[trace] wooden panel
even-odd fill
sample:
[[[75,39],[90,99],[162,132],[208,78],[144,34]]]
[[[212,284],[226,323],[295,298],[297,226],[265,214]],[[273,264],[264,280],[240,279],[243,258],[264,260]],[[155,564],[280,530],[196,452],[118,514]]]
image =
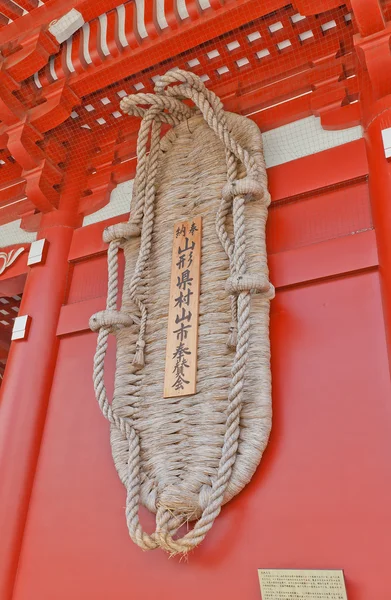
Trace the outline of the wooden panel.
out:
[[[277,289],[328,278],[363,270],[374,268],[378,266],[378,259],[375,232],[371,230],[354,236],[348,236],[275,254],[269,256],[269,266],[272,283]]]
[[[87,331],[89,315],[104,305],[106,290],[106,248],[100,238],[104,223],[75,232],[72,258],[75,262],[69,297],[72,303],[62,308],[58,333],[61,337],[45,432],[12,600],[70,600],[85,600],[86,596],[99,600],[135,598],[169,600],[209,598],[259,598],[257,568],[345,568],[349,600],[387,600],[391,583],[387,552],[391,531],[388,517],[391,493],[389,476],[391,423],[390,390],[378,271],[352,272],[377,266],[375,235],[372,230],[350,236],[350,223],[369,222],[363,182],[339,195],[339,189],[320,194],[312,191],[365,175],[365,164],[354,158],[343,166],[341,151],[321,153],[331,159],[321,167],[321,156],[278,167],[271,178],[271,189],[277,190],[275,200],[294,196],[295,202],[271,209],[274,254],[270,256],[271,279],[279,289],[272,305],[271,333],[273,386],[273,428],[270,443],[260,466],[247,488],[223,509],[206,540],[190,557],[189,564],[177,558],[169,559],[160,551],[143,553],[129,540],[124,515],[125,491],[113,466],[109,442],[109,426],[102,416],[94,398],[91,373],[97,335]],[[110,338],[105,379],[111,398],[115,365],[115,338]],[[141,509],[141,520],[148,530],[152,529],[153,516]],[[371,561],[359,549],[371,547]],[[324,221],[317,230],[316,212]]]
[[[378,266],[378,259],[375,232],[371,230],[352,236],[347,236],[270,255],[269,260],[270,276],[274,286],[278,289],[312,281],[375,268]],[[100,297],[83,300],[76,303],[69,304],[62,307],[57,331],[57,336],[64,336],[76,332],[89,330],[89,319],[93,313],[103,310],[106,304],[106,295]]]
[[[259,598],[258,567],[344,568],[349,600],[388,600],[391,581],[388,552],[391,536],[390,508],[391,484],[389,479],[391,422],[390,389],[378,274],[374,272],[279,291],[272,305],[273,428],[270,442],[261,464],[248,487],[222,511],[204,542],[185,561],[179,557],[169,558],[161,551],[143,552],[129,540],[124,516],[125,492],[113,465],[109,441],[109,427],[96,404],[91,379],[92,359],[96,344],[96,333],[75,334],[61,339],[42,448],[36,475],[13,600],[65,600],[108,599],[179,600]],[[115,360],[115,339],[110,340],[105,381],[111,398]],[[141,519],[148,531],[152,529],[153,516],[142,510]],[[371,548],[370,561],[362,547]]]
[[[103,242],[102,236],[104,228],[116,223],[128,221],[129,213],[115,217],[76,229],[73,236],[69,259],[71,261],[77,262],[78,259],[96,254],[101,254],[107,252],[107,244]]]
[[[367,230],[372,228],[372,222],[368,186],[365,180],[339,188],[332,188],[287,202],[271,203],[267,227],[267,246],[269,254],[292,249]]]
[[[273,201],[294,197],[303,194],[307,194],[331,186],[340,185],[345,182],[360,178],[365,178],[368,173],[368,166],[365,148],[365,143],[363,138],[347,144],[274,167],[268,169],[269,188]]]
[[[62,307],[60,314],[57,330],[57,336],[64,336],[73,333],[89,330],[89,320],[92,315],[106,308],[106,296],[102,296],[75,303],[69,304]]]
[[[174,226],[168,322],[164,390],[164,397],[168,398],[196,394],[198,329],[200,282],[202,218],[197,216],[194,220],[177,222]]]
[[[66,303],[70,304],[93,298],[104,296],[107,294],[107,258],[106,253],[86,260],[79,261],[72,264],[70,272],[70,283]],[[121,293],[123,282],[123,273],[124,257],[122,251],[118,254],[119,270],[119,292]]]

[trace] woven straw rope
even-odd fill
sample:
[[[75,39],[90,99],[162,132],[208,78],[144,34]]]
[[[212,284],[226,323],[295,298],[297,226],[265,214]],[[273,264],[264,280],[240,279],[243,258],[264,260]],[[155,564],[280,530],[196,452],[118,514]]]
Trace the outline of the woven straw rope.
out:
[[[194,74],[176,70],[163,76],[155,86],[156,94],[138,94],[124,98],[121,103],[122,111],[142,118],[137,145],[137,169],[130,222],[111,226],[103,234],[108,244],[108,293],[106,310],[91,317],[90,328],[99,332],[93,374],[95,393],[102,412],[111,424],[111,441],[114,463],[127,491],[126,516],[130,537],[143,549],[162,548],[173,554],[188,552],[203,540],[221,509],[222,504],[239,492],[252,477],[267,443],[271,425],[271,389],[269,335],[269,305],[275,291],[268,280],[265,240],[267,209],[270,202],[260,132],[254,123],[242,117],[225,112],[220,101]],[[163,399],[163,386],[173,226],[176,221],[188,219],[203,215],[203,225],[197,392],[194,396]],[[117,356],[115,389],[112,405],[108,401],[104,381],[104,362],[110,332],[117,335]],[[150,535],[143,530],[138,517],[140,502],[156,514],[156,530]],[[118,282],[118,251],[122,246],[125,254],[125,274],[121,309],[117,310]],[[178,530],[186,522],[196,519],[195,526],[182,536]],[[163,137],[159,137],[162,122],[174,127]],[[196,112],[182,102],[180,98],[190,98],[197,108]]]

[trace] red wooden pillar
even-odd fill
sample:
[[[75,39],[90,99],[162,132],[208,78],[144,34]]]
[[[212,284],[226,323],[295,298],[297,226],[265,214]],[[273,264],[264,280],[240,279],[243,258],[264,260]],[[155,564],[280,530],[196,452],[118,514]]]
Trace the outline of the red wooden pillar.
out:
[[[13,587],[38,457],[58,351],[57,325],[66,290],[68,270],[68,256],[74,228],[80,225],[81,217],[77,214],[80,194],[85,182],[85,167],[89,154],[90,139],[87,138],[78,145],[68,166],[65,182],[60,201],[59,209],[43,216],[38,237],[47,239],[49,245],[45,264],[33,266],[28,274],[19,314],[31,316],[31,324],[27,340],[19,340],[12,343],[2,387],[2,399],[0,408],[0,600],[11,600]]]
[[[355,40],[356,49],[361,65],[360,79],[362,115],[367,152],[369,171],[369,184],[372,212],[378,249],[380,278],[382,291],[382,299],[387,342],[389,364],[391,373],[391,163],[387,160],[381,132],[391,127],[391,54],[390,50],[391,32],[391,23],[385,23],[379,0],[353,0],[352,5],[360,31]]]
[[[389,363],[391,371],[391,163],[386,160],[381,131],[391,127],[391,95],[388,108],[373,118],[366,128],[365,133],[369,171],[369,185],[373,219],[376,235],[379,260],[379,268],[382,291],[382,299],[387,341]]]
[[[65,223],[42,230],[42,235],[50,242],[46,265],[33,267],[28,275],[21,304],[20,315],[30,314],[32,320],[28,338],[13,343],[8,358],[6,372],[2,387],[2,400],[0,408],[0,527],[1,534],[0,553],[0,598],[7,600],[11,598],[13,584],[40,444],[57,353],[56,329],[60,310],[64,297],[68,264],[68,255],[73,229]]]

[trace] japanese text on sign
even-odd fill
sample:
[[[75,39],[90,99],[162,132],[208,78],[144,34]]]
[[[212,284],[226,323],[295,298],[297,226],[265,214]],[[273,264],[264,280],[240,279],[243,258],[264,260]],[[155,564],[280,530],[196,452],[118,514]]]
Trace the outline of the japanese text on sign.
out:
[[[277,569],[263,570],[258,571],[261,589],[262,600],[347,600],[343,571],[339,570],[283,570]]]
[[[194,394],[196,389],[198,327],[200,279],[201,241],[202,217],[197,217],[191,220],[176,223],[174,227],[174,236],[172,257],[167,339],[164,391],[164,397],[173,397]]]

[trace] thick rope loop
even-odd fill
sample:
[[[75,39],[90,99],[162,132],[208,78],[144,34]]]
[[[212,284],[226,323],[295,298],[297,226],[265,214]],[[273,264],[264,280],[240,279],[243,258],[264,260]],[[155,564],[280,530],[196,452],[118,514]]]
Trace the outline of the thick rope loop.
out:
[[[243,196],[246,201],[261,200],[267,196],[267,190],[257,181],[246,176],[245,178],[229,182],[223,187],[222,194],[224,201],[228,202],[232,201],[237,196]]]
[[[140,117],[144,119],[150,108],[157,108],[158,112],[156,113],[155,120],[174,126],[181,120],[193,116],[193,110],[174,97],[163,97],[153,94],[141,94],[128,95],[122,99],[120,103],[120,107],[123,112],[130,115]]]
[[[261,274],[256,275],[247,273],[243,275],[238,275],[229,277],[226,282],[226,291],[230,294],[238,294],[245,291],[253,293],[259,293],[266,294],[270,298],[274,297],[274,288],[265,275]]]
[[[130,222],[125,222],[112,225],[104,229],[103,234],[103,240],[106,244],[117,240],[122,243],[134,237],[138,237],[141,235],[141,231],[139,227],[135,224]]]
[[[188,552],[203,540],[220,511],[236,458],[240,431],[240,418],[246,366],[249,348],[251,290],[266,293],[272,287],[267,280],[246,274],[246,241],[244,217],[244,207],[247,196],[267,198],[266,178],[254,157],[235,140],[228,129],[226,116],[220,99],[205,87],[202,81],[192,73],[179,70],[166,73],[155,85],[156,94],[139,94],[128,96],[121,101],[121,108],[125,113],[142,117],[137,146],[137,166],[130,229],[109,229],[104,238],[111,243],[108,250],[108,294],[106,310],[96,316],[92,323],[93,330],[99,329],[97,348],[94,361],[94,386],[97,399],[103,414],[127,439],[129,446],[126,509],[126,517],[130,538],[145,550],[160,547],[172,554]],[[137,369],[144,366],[145,333],[147,312],[139,287],[151,251],[154,220],[155,185],[160,149],[160,131],[162,122],[174,125],[194,115],[194,111],[181,101],[182,97],[191,99],[226,149],[227,181],[216,218],[216,231],[230,262],[231,275],[226,287],[231,295],[232,321],[230,331],[236,350],[233,361],[231,382],[226,413],[226,428],[221,456],[216,475],[208,489],[200,492],[198,503],[202,513],[192,529],[179,539],[172,538],[185,520],[184,515],[174,513],[165,502],[170,495],[167,491],[156,497],[156,531],[150,535],[143,531],[138,518],[140,495],[140,443],[138,435],[130,420],[116,416],[108,402],[104,382],[104,363],[109,333],[115,319],[115,325],[125,325],[136,320],[128,315],[120,318],[116,309],[118,289],[118,249],[122,240],[133,237],[134,225],[141,229],[140,246],[134,273],[129,285],[128,296],[140,310],[139,332],[133,364]],[[226,217],[232,209],[235,239],[230,239],[225,228]],[[237,161],[245,165],[246,178],[237,181]],[[146,148],[150,139],[149,154]]]
[[[120,311],[112,310],[104,310],[95,314],[90,318],[89,322],[89,326],[92,331],[98,331],[102,327],[108,327],[112,330],[119,327],[128,327],[135,323],[139,322],[139,319],[135,316],[130,315]]]
[[[206,89],[201,81],[201,86],[191,86],[191,84],[184,84],[165,89],[166,94],[183,96],[192,100],[199,109],[210,127],[217,135],[228,150],[233,153],[236,158],[242,162],[246,169],[248,176],[252,176],[252,173],[258,170],[254,158],[243,148],[236,141],[231,135],[228,128],[225,114],[221,102],[214,93]],[[168,72],[165,77],[169,83],[177,81],[176,78],[187,73],[179,70],[174,72]]]

